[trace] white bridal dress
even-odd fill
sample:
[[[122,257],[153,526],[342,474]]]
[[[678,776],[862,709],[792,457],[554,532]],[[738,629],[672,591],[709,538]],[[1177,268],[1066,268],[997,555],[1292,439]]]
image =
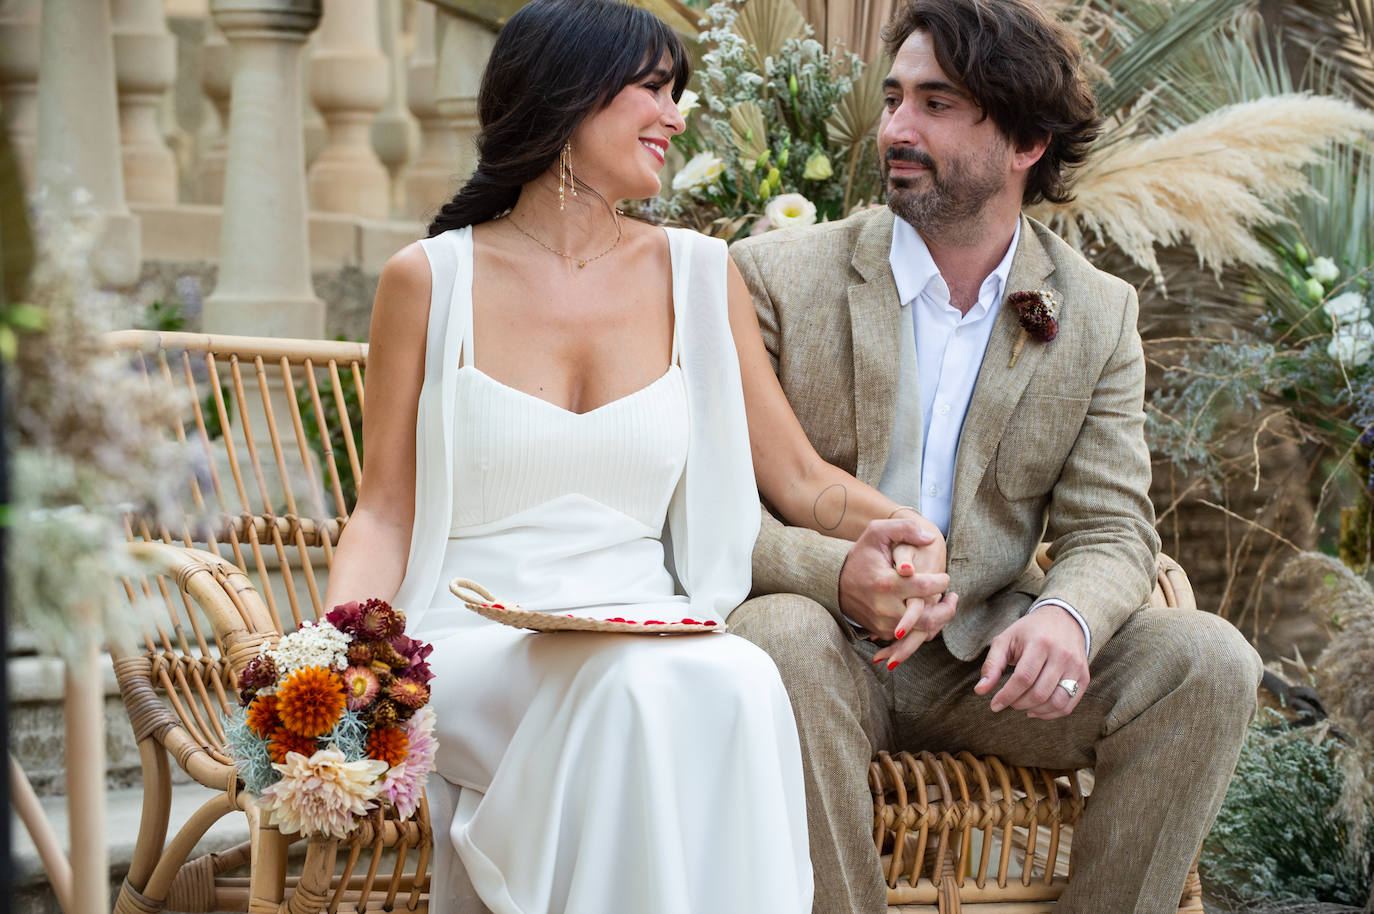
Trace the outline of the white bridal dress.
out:
[[[472,340],[472,230],[463,228],[424,241],[434,280],[417,438],[416,523],[406,577],[396,601],[408,614],[411,634],[434,643],[432,684],[439,750],[429,793],[437,847],[430,909],[437,914],[489,910],[498,914],[803,914],[810,911],[812,890],[798,740],[787,696],[771,660],[747,641],[727,634],[664,636],[569,632],[532,634],[471,614],[447,588],[455,576],[478,580],[503,602],[543,611],[643,620],[722,619],[748,594],[750,551],[759,519],[736,356],[727,321],[725,244],[689,232],[668,230],[676,318],[672,365],[650,385],[582,415],[573,413],[487,377]]]

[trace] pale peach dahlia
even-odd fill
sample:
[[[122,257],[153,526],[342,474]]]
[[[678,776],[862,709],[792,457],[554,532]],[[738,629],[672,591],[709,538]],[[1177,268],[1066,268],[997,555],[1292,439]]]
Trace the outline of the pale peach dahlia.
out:
[[[338,838],[345,837],[354,827],[356,817],[364,815],[369,811],[382,786],[380,776],[388,769],[385,762],[370,759],[348,762],[338,748],[318,750],[310,758],[295,752],[287,754],[285,763],[272,766],[282,773],[282,778],[263,792],[261,800],[269,809],[270,821],[284,833],[317,834]]]

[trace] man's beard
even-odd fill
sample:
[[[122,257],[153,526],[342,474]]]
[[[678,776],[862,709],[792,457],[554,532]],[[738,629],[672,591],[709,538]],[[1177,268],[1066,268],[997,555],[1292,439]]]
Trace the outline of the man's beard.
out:
[[[924,235],[938,236],[975,228],[974,222],[989,201],[1005,187],[1006,177],[991,167],[977,168],[986,163],[989,156],[968,156],[950,159],[939,169],[929,154],[910,147],[892,146],[887,150],[882,169],[888,207],[898,216]],[[918,188],[921,179],[892,178],[888,163],[894,160],[915,163],[927,168],[925,189]]]

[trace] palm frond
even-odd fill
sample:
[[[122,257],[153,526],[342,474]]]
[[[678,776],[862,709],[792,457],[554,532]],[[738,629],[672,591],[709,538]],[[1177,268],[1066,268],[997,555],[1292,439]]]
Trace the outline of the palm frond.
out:
[[[763,113],[759,105],[751,100],[734,105],[729,111],[729,122],[734,144],[739,153],[740,160],[752,168],[754,163],[767,149],[767,130]]]
[[[1311,55],[1313,60],[1334,71],[1344,91],[1366,106],[1374,106],[1374,0],[1294,0],[1283,5],[1283,24],[1287,36]]]
[[[853,78],[851,91],[838,101],[826,124],[830,139],[852,149],[870,135],[876,127],[882,112],[882,84],[887,72],[882,65],[868,65],[860,76]]]
[[[756,60],[758,73],[765,72],[764,62],[766,58],[776,56],[787,40],[805,37],[807,28],[806,19],[791,0],[746,0],[741,7],[733,28],[747,43]]]
[[[1253,234],[1253,227],[1281,220],[1278,206],[1311,190],[1302,167],[1318,161],[1331,141],[1358,142],[1364,133],[1374,132],[1374,114],[1337,98],[1289,95],[1228,106],[1176,130],[1116,144],[1091,158],[1079,176],[1075,200],[1065,205],[1041,204],[1031,213],[1054,227],[1068,241],[1081,249],[1090,236],[1114,245],[1163,284],[1154,248],[1184,243],[1196,248],[1199,264],[1217,271],[1232,263],[1272,267],[1272,254]]]

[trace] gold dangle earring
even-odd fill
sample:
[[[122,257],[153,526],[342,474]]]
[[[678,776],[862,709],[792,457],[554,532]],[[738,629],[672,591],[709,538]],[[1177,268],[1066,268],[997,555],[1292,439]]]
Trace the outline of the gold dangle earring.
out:
[[[560,154],[559,169],[559,190],[560,210],[565,210],[565,187],[571,191],[571,195],[575,198],[577,193],[572,167],[570,143],[566,143]]]

